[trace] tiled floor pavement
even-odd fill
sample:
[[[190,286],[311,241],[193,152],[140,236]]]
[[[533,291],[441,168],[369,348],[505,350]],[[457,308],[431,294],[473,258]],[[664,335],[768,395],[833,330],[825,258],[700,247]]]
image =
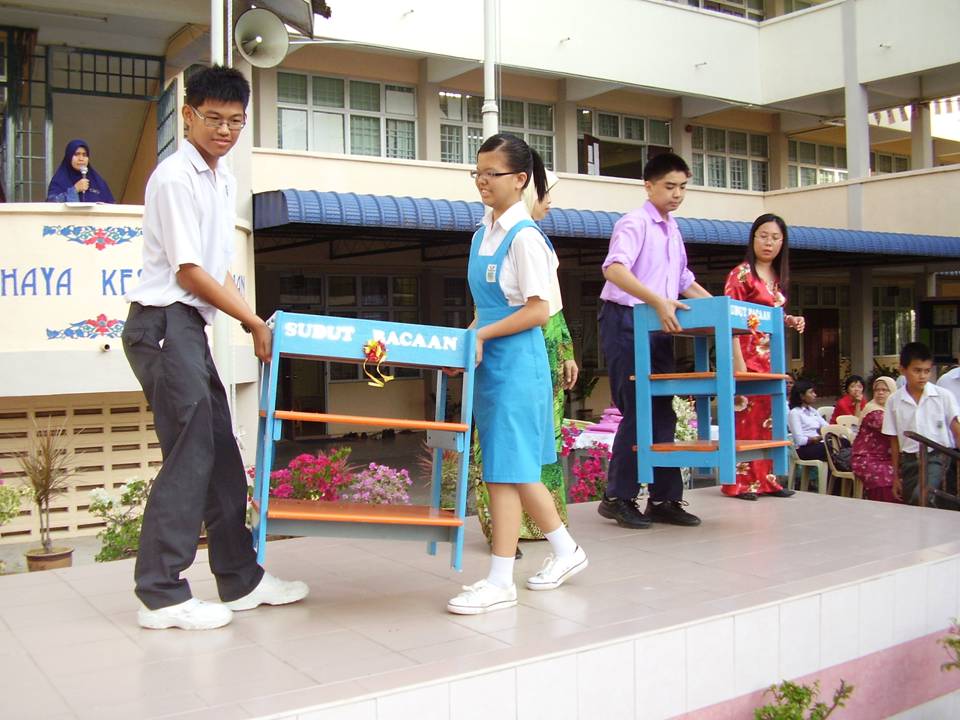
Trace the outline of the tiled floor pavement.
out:
[[[704,517],[704,525],[694,529],[657,526],[650,530],[628,531],[598,517],[593,504],[571,506],[571,529],[590,556],[591,568],[557,591],[536,594],[521,589],[519,607],[487,616],[455,617],[444,612],[445,599],[486,572],[486,546],[474,520],[470,523],[463,575],[449,569],[446,553],[430,558],[417,543],[306,538],[270,543],[267,568],[281,577],[303,579],[311,585],[312,595],[300,605],[241,613],[226,629],[199,633],[141,630],[135,623],[136,600],[132,594],[132,561],[0,578],[0,715],[11,720],[81,718],[91,719],[172,717],[209,720],[256,717],[403,686],[659,628],[777,600],[959,552],[960,514],[805,494],[787,500],[768,498],[752,503],[723,498],[715,487],[688,492],[692,510]],[[188,574],[196,596],[215,599],[214,583],[202,555]],[[535,573],[548,549],[544,543],[525,543],[517,579]]]

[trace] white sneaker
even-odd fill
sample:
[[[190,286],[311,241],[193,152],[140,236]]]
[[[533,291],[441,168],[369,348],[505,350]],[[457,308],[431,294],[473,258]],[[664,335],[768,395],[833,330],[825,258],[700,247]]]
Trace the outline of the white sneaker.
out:
[[[253,609],[262,604],[275,605],[282,605],[300,601],[308,595],[309,589],[307,585],[300,581],[284,581],[265,572],[260,582],[250,593],[238,599],[224,603],[225,606],[233,611],[241,611]]]
[[[551,590],[558,587],[571,577],[588,567],[588,559],[582,548],[578,546],[573,554],[559,558],[551,554],[546,558],[540,571],[527,580],[527,588],[531,590]]]
[[[194,597],[184,602],[155,610],[151,610],[142,605],[138,612],[138,622],[141,627],[149,629],[157,629],[178,628],[186,630],[205,630],[218,628],[226,625],[232,621],[233,612],[223,604],[199,600]]]
[[[469,586],[463,586],[463,592],[450,600],[446,609],[451,613],[463,615],[474,615],[514,607],[517,603],[517,595],[516,586],[512,585],[506,589],[494,585],[483,579]]]

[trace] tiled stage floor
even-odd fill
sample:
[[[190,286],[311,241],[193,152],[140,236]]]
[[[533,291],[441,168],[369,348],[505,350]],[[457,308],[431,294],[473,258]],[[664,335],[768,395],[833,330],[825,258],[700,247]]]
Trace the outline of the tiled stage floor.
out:
[[[764,498],[754,503],[723,498],[715,487],[689,492],[690,509],[704,518],[701,528],[659,527],[638,531],[624,530],[597,516],[594,504],[571,506],[571,530],[590,556],[590,568],[558,591],[537,594],[521,589],[519,607],[487,616],[457,617],[445,613],[445,599],[486,572],[486,545],[473,519],[470,526],[463,575],[450,571],[444,545],[436,558],[426,555],[420,543],[305,538],[270,543],[266,564],[273,574],[308,581],[313,594],[300,605],[240,613],[227,629],[198,633],[142,630],[136,626],[131,561],[0,578],[0,715],[11,720],[77,718],[254,718],[397,689],[726,614],[956,555],[960,549],[960,514],[805,494],[789,499]],[[215,598],[213,582],[202,555],[188,574],[197,597]],[[525,543],[517,578],[535,573],[547,551],[546,543]],[[955,569],[942,623],[930,617],[931,627],[942,627],[958,605]]]

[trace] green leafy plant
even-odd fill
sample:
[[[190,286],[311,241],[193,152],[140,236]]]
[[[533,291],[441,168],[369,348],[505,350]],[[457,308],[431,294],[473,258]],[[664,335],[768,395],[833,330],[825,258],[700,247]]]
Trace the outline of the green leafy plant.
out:
[[[854,687],[841,680],[839,688],[835,691],[830,705],[818,700],[820,693],[819,680],[811,686],[786,681],[770,687],[763,695],[773,695],[774,702],[756,709],[754,713],[755,720],[823,720],[828,717],[838,708],[842,708],[853,693]]]
[[[456,504],[456,493],[460,462],[460,454],[452,450],[442,450],[441,469],[441,496],[440,507],[446,509],[454,509]],[[476,510],[475,498],[470,490],[475,490],[480,480],[480,467],[476,461],[476,454],[471,457],[467,479],[468,483],[467,514],[474,514]],[[417,465],[423,477],[432,478],[434,449],[428,446],[425,440],[421,443],[421,450],[417,461]]]
[[[957,618],[954,618],[948,635],[938,641],[947,651],[951,659],[941,665],[941,671],[947,671],[960,669],[960,625]]]
[[[102,541],[101,550],[95,557],[96,562],[106,562],[135,555],[138,550],[142,524],[142,508],[149,494],[152,481],[136,479],[126,483],[118,499],[114,499],[104,490],[100,488],[90,491],[89,513],[105,521],[107,527],[97,535]]]
[[[29,489],[23,486],[6,485],[0,479],[0,526],[9,522],[20,514],[22,500],[29,495]]]
[[[26,451],[17,459],[26,477],[25,483],[29,494],[38,511],[41,545],[45,553],[50,553],[53,547],[50,535],[50,504],[59,495],[66,493],[69,488],[69,481],[74,473],[74,456],[68,449],[67,431],[63,425],[54,426],[49,420],[45,428],[34,422],[33,432]]]

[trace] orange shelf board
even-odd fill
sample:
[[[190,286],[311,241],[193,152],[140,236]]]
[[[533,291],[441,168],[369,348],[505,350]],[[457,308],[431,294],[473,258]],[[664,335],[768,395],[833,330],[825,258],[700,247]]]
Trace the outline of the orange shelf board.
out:
[[[458,527],[463,525],[463,520],[455,516],[453,511],[437,509],[429,506],[409,505],[376,505],[356,503],[302,500],[271,498],[268,505],[268,519],[362,523],[400,525]],[[258,503],[254,502],[254,507],[259,510]]]
[[[712,452],[718,450],[718,443],[714,441],[684,441],[668,443],[653,443],[650,448],[655,452],[675,452],[679,451],[702,452]],[[790,446],[791,441],[787,440],[737,440],[736,445],[736,452],[744,452]]]
[[[325,422],[402,429],[447,431],[456,432],[465,432],[469,429],[467,424],[410,419],[373,417],[277,410],[274,414],[276,419],[304,422]]]
[[[652,374],[649,376],[650,380],[681,380],[704,379],[712,379],[716,377],[716,372],[695,372],[691,373],[672,373]],[[735,372],[734,379],[742,381],[781,380],[786,380],[788,375],[777,373]]]

